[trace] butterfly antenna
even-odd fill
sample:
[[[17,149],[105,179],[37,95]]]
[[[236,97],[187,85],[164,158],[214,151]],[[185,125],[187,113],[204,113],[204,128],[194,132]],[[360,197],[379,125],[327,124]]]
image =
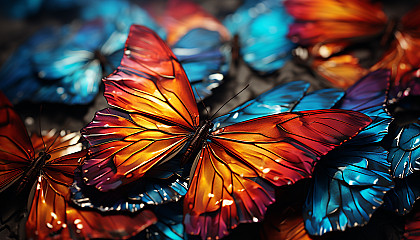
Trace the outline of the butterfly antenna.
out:
[[[204,105],[203,99],[199,94],[195,86],[194,87],[195,91],[200,101],[203,106],[205,111],[206,111],[206,115],[208,116],[210,115],[205,104]]]
[[[41,125],[41,121],[42,109],[43,105],[41,103],[40,107],[38,120],[39,130],[39,134],[43,143],[44,148],[44,152],[48,150],[46,150],[47,148],[43,138]]]
[[[249,85],[248,83],[244,88],[233,96],[220,107],[210,118],[210,120],[213,120],[216,114],[229,102],[236,97],[246,89],[250,86]]]

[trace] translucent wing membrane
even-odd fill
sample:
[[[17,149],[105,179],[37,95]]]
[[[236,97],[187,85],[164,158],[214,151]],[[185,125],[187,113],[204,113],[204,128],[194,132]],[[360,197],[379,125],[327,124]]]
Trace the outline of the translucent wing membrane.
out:
[[[286,113],[259,118],[235,124],[218,130],[211,135],[210,140],[203,149],[195,167],[192,171],[191,183],[184,201],[185,221],[187,233],[199,234],[203,237],[220,237],[224,236],[239,223],[244,222],[260,221],[265,213],[267,206],[274,201],[273,191],[266,181],[278,186],[290,184],[311,175],[314,161],[353,135],[371,121],[362,114],[337,110],[321,110],[296,113]]]

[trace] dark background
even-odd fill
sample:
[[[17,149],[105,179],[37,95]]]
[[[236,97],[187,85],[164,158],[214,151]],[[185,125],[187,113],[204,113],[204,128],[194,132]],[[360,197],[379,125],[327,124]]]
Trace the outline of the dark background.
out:
[[[253,98],[279,84],[297,80],[304,80],[310,82],[313,90],[330,87],[330,85],[312,73],[309,68],[294,60],[289,61],[283,68],[269,75],[260,75],[252,70],[239,59],[232,64],[228,75],[222,85],[215,90],[213,95],[204,101],[204,105],[211,114],[229,99],[249,84],[248,88],[225,105],[219,113],[224,114],[241,103]],[[92,119],[96,111],[108,106],[102,94],[103,86],[101,92],[90,105],[75,105],[71,106],[59,104],[46,103],[42,104],[34,104],[27,102],[21,103],[15,106],[16,110],[21,114],[29,131],[37,131],[54,128],[74,131],[78,131]],[[74,16],[71,11],[46,12],[42,12],[27,19],[15,20],[0,17],[0,66],[9,57],[18,46],[39,29],[44,26],[70,23]],[[403,218],[379,209],[374,215],[367,227],[357,227],[343,233],[333,233],[327,234],[321,239],[401,239],[404,222]],[[278,202],[269,208],[268,214],[272,216],[281,213],[286,206],[293,207],[298,215],[300,211],[299,207],[303,203],[308,185],[308,181],[301,181],[293,186],[284,188],[279,191],[279,196],[292,196],[287,198],[279,197]],[[238,0],[225,0],[221,1],[201,0],[196,1],[208,11],[221,20],[228,14],[233,12],[242,2]],[[256,239],[263,235],[259,224],[242,224],[227,238],[232,239]],[[403,1],[382,1],[385,7],[385,12],[390,16],[400,16],[420,1],[401,0]],[[203,105],[199,104],[200,111],[204,113]],[[374,43],[367,48],[373,48],[378,45]],[[370,65],[374,63],[368,60],[365,64]],[[9,207],[2,204],[1,208]],[[5,236],[0,234],[0,240]]]

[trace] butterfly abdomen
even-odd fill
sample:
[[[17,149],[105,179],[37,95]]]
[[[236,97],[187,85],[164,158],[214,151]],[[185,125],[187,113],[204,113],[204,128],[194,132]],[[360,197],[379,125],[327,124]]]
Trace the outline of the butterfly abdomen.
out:
[[[208,120],[206,120],[205,123],[200,126],[196,131],[188,145],[187,149],[181,159],[181,165],[184,166],[191,158],[195,158],[195,157],[201,149],[203,141],[207,139],[209,132],[209,131],[213,126],[213,124]]]
[[[52,157],[51,156],[50,154],[44,152],[40,152],[39,156],[33,161],[32,162],[24,173],[20,181],[17,191],[18,195],[20,193],[29,186],[31,186],[35,179],[39,176],[41,169],[45,166],[45,162]]]

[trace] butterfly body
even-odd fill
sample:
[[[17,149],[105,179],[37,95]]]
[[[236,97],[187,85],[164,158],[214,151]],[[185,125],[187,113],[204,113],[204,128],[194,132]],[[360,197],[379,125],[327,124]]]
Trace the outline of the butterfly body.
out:
[[[50,159],[51,155],[43,151],[42,150],[37,158],[33,160],[24,173],[20,180],[20,181],[19,185],[17,189],[17,193],[19,194],[25,189],[28,187],[28,183],[31,187],[35,179],[40,176],[42,170],[45,165],[46,161]]]
[[[185,165],[188,161],[190,159],[198,154],[203,144],[202,143],[208,139],[209,132],[212,127],[213,129],[213,124],[210,120],[206,120],[196,131],[192,138],[191,139],[190,143],[187,147],[185,154],[183,154],[181,161],[181,165]]]

